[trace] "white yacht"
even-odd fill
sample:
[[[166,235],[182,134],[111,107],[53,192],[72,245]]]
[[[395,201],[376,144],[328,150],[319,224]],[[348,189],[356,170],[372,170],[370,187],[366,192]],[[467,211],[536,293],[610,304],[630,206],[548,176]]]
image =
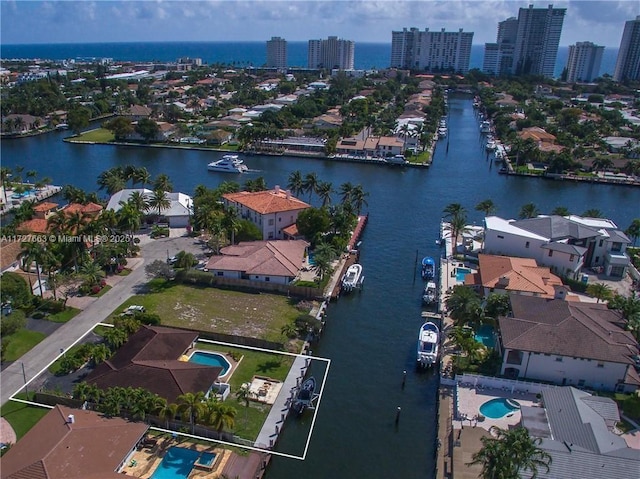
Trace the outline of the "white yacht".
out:
[[[244,165],[243,160],[239,159],[238,155],[234,154],[225,154],[222,158],[216,161],[212,162],[208,164],[208,171],[214,171],[236,173],[243,173],[248,171],[248,167]]]
[[[428,305],[436,302],[437,292],[437,287],[435,282],[429,281],[424,289],[422,298],[424,303]]]
[[[362,274],[362,266],[357,263],[353,263],[347,270],[342,279],[341,286],[341,290],[344,292],[350,292],[354,289],[360,286],[364,280],[364,276]]]
[[[432,322],[426,322],[420,327],[417,351],[417,365],[420,367],[431,367],[438,361],[440,334],[438,327]]]
[[[439,138],[443,138],[447,136],[448,131],[446,127],[439,127],[437,131],[438,136]]]

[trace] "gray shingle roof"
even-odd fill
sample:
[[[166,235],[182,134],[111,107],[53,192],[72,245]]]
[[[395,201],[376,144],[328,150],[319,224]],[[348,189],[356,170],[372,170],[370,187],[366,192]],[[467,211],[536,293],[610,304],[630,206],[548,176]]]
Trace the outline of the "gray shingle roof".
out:
[[[563,243],[554,242],[554,243],[545,244],[540,247],[546,249],[557,251],[565,253],[578,255],[582,256],[588,251],[587,248],[582,247]]]
[[[577,223],[563,216],[545,216],[515,221],[513,225],[531,232],[548,238],[552,241],[556,241],[567,238],[571,238],[580,239],[601,236],[597,229]]]

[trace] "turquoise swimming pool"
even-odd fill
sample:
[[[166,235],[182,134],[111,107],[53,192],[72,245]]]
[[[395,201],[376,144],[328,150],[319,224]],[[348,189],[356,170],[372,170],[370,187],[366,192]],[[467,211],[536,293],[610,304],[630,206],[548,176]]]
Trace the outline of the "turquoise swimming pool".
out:
[[[493,326],[489,325],[482,325],[478,330],[475,335],[475,340],[481,343],[489,349],[494,349],[495,345],[494,330]]]
[[[456,280],[459,282],[464,282],[466,274],[472,273],[472,270],[468,268],[463,268],[459,267],[457,268],[456,269]]]
[[[211,366],[216,367],[221,367],[222,371],[219,376],[222,377],[226,375],[230,369],[231,365],[227,359],[223,355],[218,353],[201,351],[195,351],[189,358],[189,362]]]
[[[520,409],[520,404],[514,400],[506,398],[494,398],[482,404],[479,409],[480,413],[484,416],[491,419],[500,419]]]
[[[168,449],[161,462],[156,469],[150,479],[187,479],[193,468],[201,453],[198,451],[174,446]]]

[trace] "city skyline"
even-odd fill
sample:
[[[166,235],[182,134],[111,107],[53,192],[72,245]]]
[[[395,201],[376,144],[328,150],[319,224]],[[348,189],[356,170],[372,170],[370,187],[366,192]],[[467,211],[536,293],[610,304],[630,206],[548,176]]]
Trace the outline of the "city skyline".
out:
[[[495,33],[498,23],[506,18],[518,15],[518,9],[533,3],[536,8],[550,5],[567,9],[560,45],[565,46],[584,41],[617,48],[620,43],[625,22],[635,18],[640,12],[639,3],[632,1],[575,1],[571,0],[538,2],[514,0],[456,0],[447,2],[431,0],[347,0],[321,1],[314,0],[270,1],[202,0],[172,1],[119,0],[107,1],[42,1],[2,0],[1,5],[1,44],[77,43],[179,41],[231,41],[265,41],[276,35],[290,42],[335,36],[365,43],[391,43],[391,31],[414,27],[421,29],[474,32],[474,45],[495,41]]]

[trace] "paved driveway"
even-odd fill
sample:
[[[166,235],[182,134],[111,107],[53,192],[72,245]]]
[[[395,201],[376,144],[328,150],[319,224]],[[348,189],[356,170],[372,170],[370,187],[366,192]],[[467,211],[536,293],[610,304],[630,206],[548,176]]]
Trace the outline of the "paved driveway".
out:
[[[110,314],[128,298],[144,290],[144,286],[148,279],[145,274],[144,265],[158,259],[163,261],[182,250],[194,253],[199,258],[204,258],[207,254],[208,248],[200,243],[197,239],[185,237],[173,237],[155,240],[141,239],[141,254],[143,261],[137,263],[132,272],[105,294],[90,304],[77,316],[57,329],[52,334],[29,351],[18,360],[3,370],[0,376],[0,404],[6,403],[11,396],[23,389],[25,384],[23,376],[23,367],[28,383],[56,360],[62,350],[66,350],[81,339],[100,322],[105,320]]]

